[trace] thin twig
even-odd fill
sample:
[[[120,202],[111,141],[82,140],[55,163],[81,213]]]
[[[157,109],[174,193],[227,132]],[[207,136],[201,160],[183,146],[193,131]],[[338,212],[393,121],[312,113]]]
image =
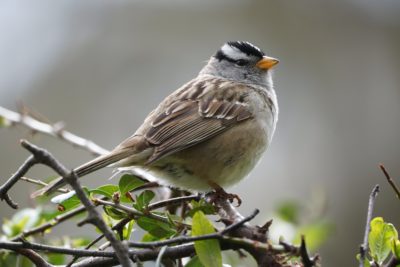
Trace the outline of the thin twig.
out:
[[[189,196],[184,196],[180,197],[172,198],[165,200],[160,201],[150,204],[149,205],[147,209],[150,211],[153,210],[170,205],[178,205],[182,203],[184,203],[188,201],[195,200],[197,201],[201,199],[202,198],[198,195],[191,195]]]
[[[34,184],[43,186],[47,186],[48,184],[40,180],[30,178],[26,177],[21,177],[20,180],[28,182]],[[55,191],[62,193],[66,193],[70,192],[70,190],[65,188],[59,188]]]
[[[110,206],[122,211],[126,212],[130,217],[135,218],[142,217],[146,217],[154,219],[163,222],[169,223],[170,221],[168,218],[157,214],[151,213],[150,212],[146,213],[139,211],[135,209],[119,203],[115,203],[108,201],[100,199],[96,199],[93,201],[97,204],[98,204],[106,206]],[[174,221],[176,223],[182,225],[190,229],[192,227],[188,224],[186,224],[182,222]]]
[[[372,218],[373,210],[376,197],[379,192],[379,185],[375,185],[370,195],[368,205],[367,218],[364,235],[363,242],[363,243],[360,247],[360,260],[359,265],[360,267],[364,267],[364,262],[366,255],[367,250],[368,252],[368,237],[370,230],[370,222]]]
[[[124,218],[112,227],[112,230],[118,230],[122,228],[129,222],[133,219],[129,218]],[[96,238],[88,244],[85,248],[86,250],[89,249],[104,237],[104,234],[102,234]],[[67,267],[69,267],[74,263],[80,258],[79,256],[75,256],[66,266]]]
[[[3,249],[15,250],[20,249],[32,249],[36,251],[44,251],[54,253],[58,253],[68,255],[75,255],[83,257],[84,256],[108,257],[116,257],[115,252],[80,249],[68,248],[67,247],[55,246],[41,244],[28,242],[24,241],[25,242],[14,242],[2,241],[0,244],[0,248]]]
[[[226,234],[235,230],[240,227],[247,222],[251,220],[260,212],[257,208],[252,214],[233,224],[218,232],[210,234],[192,237],[185,236],[181,236],[173,238],[167,240],[150,242],[130,242],[128,243],[130,247],[145,248],[151,248],[160,247],[173,244],[181,244],[188,243],[201,240],[214,239],[222,239]]]
[[[25,175],[28,170],[34,165],[38,163],[37,159],[32,155],[28,157],[28,158],[18,169],[0,188],[0,199],[6,201],[10,207],[16,209],[18,208],[18,204],[13,201],[12,200],[9,195],[8,192],[23,175]]]
[[[270,252],[274,254],[283,253],[287,252],[283,246],[274,246],[267,244],[259,243],[249,239],[238,238],[228,237],[224,237],[220,240],[221,244],[221,250],[232,250],[241,249],[250,250],[256,247],[265,254],[269,254],[267,253]],[[195,251],[193,244],[181,244],[183,245],[170,246],[166,248],[164,254],[164,258],[177,259],[192,256]],[[115,259],[109,258],[105,258],[97,257],[95,258],[89,258],[77,263],[73,264],[72,267],[85,267],[108,266],[114,266],[119,264]],[[145,249],[130,250],[129,254],[132,255],[135,261],[146,261],[155,260],[157,257],[159,252],[159,248],[143,248]]]
[[[85,207],[81,205],[76,208],[65,213],[57,216],[50,221],[31,229],[25,231],[19,235],[14,237],[11,241],[17,241],[21,239],[21,238],[25,238],[29,236],[41,233],[43,233],[47,230],[54,227],[63,222],[82,213],[86,211]],[[147,183],[145,188],[150,188],[155,186],[155,184],[153,183]],[[144,188],[139,187],[129,192],[133,192]],[[105,236],[103,235],[99,236],[99,240]],[[105,197],[101,200],[106,200],[107,198]],[[26,177],[21,177],[21,181],[22,180]],[[44,183],[44,185],[48,185],[46,184]],[[29,179],[31,178],[26,178]],[[37,181],[39,180],[34,180]]]
[[[0,106],[0,117],[3,117],[14,124],[20,124],[36,132],[38,132],[54,137],[59,138],[64,141],[71,144],[76,147],[84,149],[90,152],[95,155],[102,155],[108,153],[109,151],[103,148],[92,141],[85,139],[65,130],[63,126],[60,123],[53,125],[48,124],[40,121],[30,116],[18,113],[4,108]]]
[[[53,267],[55,266],[51,264],[46,261],[43,257],[33,250],[29,249],[15,249],[14,251],[26,257],[37,267]]]
[[[100,214],[90,200],[89,200],[81,186],[76,175],[73,171],[71,172],[57,160],[47,151],[32,144],[25,140],[21,140],[21,145],[26,149],[32,153],[34,161],[25,172],[21,171],[17,179],[23,176],[28,169],[38,162],[51,168],[66,180],[65,181],[75,190],[76,195],[80,200],[88,212],[88,216],[86,222],[95,225],[105,236],[110,242],[115,251],[120,263],[123,267],[128,267],[132,266],[131,262],[128,256],[128,250],[127,246],[117,239],[112,231],[105,223]]]
[[[99,259],[104,258],[116,258],[116,254],[115,251],[105,251],[95,250],[79,249],[33,243],[24,241],[25,242],[14,242],[2,241],[0,244],[0,249],[16,250],[21,249],[29,249],[51,253],[58,253],[66,255],[72,255],[82,257],[99,257]],[[242,248],[247,249],[256,246],[265,251],[270,251],[276,253],[288,252],[284,246],[273,246],[268,244],[256,243],[249,239],[245,239],[221,236],[223,237],[217,239],[221,239],[221,248],[224,250],[238,248]],[[158,254],[158,249],[153,248],[135,249],[129,250],[128,255],[131,256],[136,256],[137,259],[144,260],[155,260]],[[168,247],[168,255],[173,255],[180,258],[191,254],[182,254],[182,247],[190,247],[190,250],[193,254],[194,249],[192,244],[183,244],[185,245],[180,245]],[[71,265],[74,266],[94,266],[81,263]],[[215,239],[217,236],[211,236],[208,238],[198,239],[193,241],[209,239]],[[118,264],[118,261],[113,261],[117,264]]]
[[[21,239],[21,238],[25,238],[36,234],[43,233],[47,230],[54,227],[59,224],[65,221],[86,211],[85,206],[81,206],[77,208],[69,211],[61,215],[59,215],[52,219],[52,220],[45,223],[36,227],[25,231],[19,235],[13,238],[12,241],[17,241]]]
[[[398,187],[397,186],[394,181],[389,174],[383,164],[378,165],[384,174],[388,182],[391,186],[395,192],[398,199],[399,198],[400,200],[400,191]]]

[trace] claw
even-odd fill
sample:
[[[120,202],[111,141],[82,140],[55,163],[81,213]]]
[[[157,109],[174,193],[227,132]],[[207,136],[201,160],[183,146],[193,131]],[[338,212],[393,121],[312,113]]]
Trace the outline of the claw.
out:
[[[218,199],[227,200],[231,203],[233,203],[236,199],[237,204],[236,207],[238,207],[241,205],[242,201],[240,197],[236,194],[228,193],[220,186],[217,184],[213,182],[209,182],[210,186],[214,189],[214,192],[210,193],[210,198],[212,203],[216,203]]]

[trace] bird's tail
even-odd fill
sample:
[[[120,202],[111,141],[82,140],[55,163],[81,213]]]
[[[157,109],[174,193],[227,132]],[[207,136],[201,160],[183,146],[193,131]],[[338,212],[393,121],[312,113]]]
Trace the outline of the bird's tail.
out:
[[[134,154],[136,152],[132,149],[119,149],[113,151],[108,154],[100,156],[74,169],[75,174],[79,177],[81,177],[91,173],[102,168],[126,158]],[[34,198],[39,196],[48,195],[54,192],[59,188],[65,185],[66,183],[62,177],[58,177],[52,181],[47,185],[31,194],[31,197]]]

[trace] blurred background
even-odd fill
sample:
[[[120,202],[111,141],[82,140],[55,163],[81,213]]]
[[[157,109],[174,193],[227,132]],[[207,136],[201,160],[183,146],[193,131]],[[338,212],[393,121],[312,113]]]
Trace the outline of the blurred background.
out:
[[[47,117],[51,122],[64,121],[68,130],[92,140],[109,149],[134,132],[146,116],[165,96],[196,75],[205,62],[226,40],[248,40],[259,46],[269,54],[282,60],[275,70],[275,82],[280,108],[280,118],[272,145],[250,177],[229,190],[240,195],[243,201],[240,211],[245,215],[257,207],[263,212],[255,220],[260,224],[268,220],[277,204],[284,200],[293,200],[306,206],[318,206],[324,217],[335,225],[326,243],[318,250],[322,257],[323,266],[354,266],[356,254],[363,235],[368,195],[375,184],[379,183],[383,186],[374,211],[400,228],[400,205],[377,167],[380,162],[384,163],[393,177],[400,177],[400,18],[400,0],[299,1],[245,1],[241,0],[209,1],[159,1],[33,1],[0,1],[0,105],[16,111],[16,103],[20,101]],[[31,138],[25,127],[0,130],[0,181],[4,182],[29,154],[18,145],[19,138]],[[91,158],[90,154],[55,139],[40,135],[30,139],[51,151],[70,168]],[[28,196],[36,186],[20,183],[13,191],[21,205],[34,205]],[[39,179],[53,175],[47,168],[37,167],[29,175]],[[0,219],[10,216],[14,211],[1,202]],[[91,186],[103,184],[105,180],[86,179],[86,183]],[[105,178],[111,171],[105,171]]]

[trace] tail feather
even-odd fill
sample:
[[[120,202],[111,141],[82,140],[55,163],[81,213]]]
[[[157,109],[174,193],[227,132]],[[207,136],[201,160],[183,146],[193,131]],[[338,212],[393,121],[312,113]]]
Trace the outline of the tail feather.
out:
[[[112,152],[106,155],[100,156],[74,169],[75,172],[78,177],[81,177],[91,173],[102,168],[126,158],[134,154],[135,153],[133,149],[121,149]],[[31,194],[31,197],[34,198],[39,196],[48,195],[54,192],[59,188],[65,185],[66,183],[62,177],[58,177],[52,181],[47,185]]]

